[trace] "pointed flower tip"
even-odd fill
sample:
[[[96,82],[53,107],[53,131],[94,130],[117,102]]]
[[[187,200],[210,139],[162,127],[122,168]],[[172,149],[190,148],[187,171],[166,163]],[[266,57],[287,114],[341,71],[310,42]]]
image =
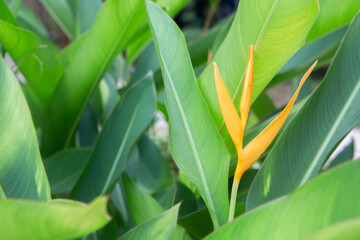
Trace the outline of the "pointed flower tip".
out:
[[[317,64],[318,63],[318,59],[317,61],[315,61],[312,65],[307,71],[304,75],[300,82],[298,89],[298,92],[305,81],[309,76],[310,75]]]

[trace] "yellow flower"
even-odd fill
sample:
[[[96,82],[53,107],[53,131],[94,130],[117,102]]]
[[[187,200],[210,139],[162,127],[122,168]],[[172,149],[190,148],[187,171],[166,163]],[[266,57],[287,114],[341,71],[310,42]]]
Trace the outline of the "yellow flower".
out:
[[[255,138],[243,148],[243,136],[250,108],[253,82],[253,70],[254,52],[252,44],[249,49],[248,63],[246,70],[243,90],[240,105],[240,118],[225,86],[222,80],[217,67],[216,63],[213,63],[217,95],[220,108],[225,124],[237,150],[238,156],[238,161],[234,176],[230,204],[229,221],[233,220],[234,214],[237,191],[240,180],[243,174],[264,152],[273,140],[284,123],[294,103],[303,84],[314,68],[317,62],[317,60],[305,74],[301,80],[299,86],[290,101],[280,114]]]

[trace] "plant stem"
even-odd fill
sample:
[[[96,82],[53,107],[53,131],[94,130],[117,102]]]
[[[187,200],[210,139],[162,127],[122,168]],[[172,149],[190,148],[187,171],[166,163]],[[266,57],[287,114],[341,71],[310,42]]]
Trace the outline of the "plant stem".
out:
[[[235,177],[237,175],[235,175],[233,180],[232,191],[231,190],[230,206],[228,222],[231,222],[234,218],[235,209],[236,203],[237,194],[239,183],[239,179]]]
[[[216,12],[217,7],[219,2],[218,2],[212,6],[211,7],[209,12],[205,20],[204,26],[203,29],[203,34],[205,34],[208,30],[209,29],[211,24],[211,20],[212,20]]]

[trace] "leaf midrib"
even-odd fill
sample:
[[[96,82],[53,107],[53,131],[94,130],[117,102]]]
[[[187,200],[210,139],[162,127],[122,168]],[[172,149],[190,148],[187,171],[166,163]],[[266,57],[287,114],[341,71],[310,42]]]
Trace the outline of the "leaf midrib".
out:
[[[115,171],[115,169],[120,159],[120,157],[124,150],[125,144],[126,143],[129,136],[129,134],[132,129],[133,123],[139,109],[140,105],[138,104],[135,108],[135,109],[128,125],[127,124],[127,129],[119,149],[116,155],[114,163],[111,168],[110,172],[107,177],[104,185],[100,195],[102,195],[106,192],[107,188],[110,183]]]
[[[360,89],[360,79],[359,79],[358,83],[357,83],[348,99],[345,103],[343,108],[334,122],[331,128],[319,149],[311,162],[311,164],[309,168],[300,182],[299,186],[300,186],[306,183],[310,176],[313,172],[320,158],[324,152],[331,139],[338,127],[341,123],[341,121],[349,108],[355,97]]]
[[[159,54],[161,59],[164,64],[163,64],[165,72],[169,79],[169,81],[172,91],[174,94],[176,101],[177,104],[180,111],[181,117],[183,121],[187,135],[189,140],[198,170],[199,171],[201,180],[205,191],[206,197],[211,209],[216,212],[213,204],[208,185],[205,178],[204,171],[201,165],[200,159],[197,151],[195,145],[186,116],[180,102],[179,96],[175,90],[175,86],[173,85],[173,81],[171,77],[168,69],[165,63],[165,61],[162,55],[161,51],[159,51]]]

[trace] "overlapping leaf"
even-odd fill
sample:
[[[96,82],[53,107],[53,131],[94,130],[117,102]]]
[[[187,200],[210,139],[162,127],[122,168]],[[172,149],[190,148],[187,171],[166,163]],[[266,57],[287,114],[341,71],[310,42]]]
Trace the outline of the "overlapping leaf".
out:
[[[106,212],[107,197],[100,197],[88,205],[77,202],[60,200],[43,203],[19,200],[0,200],[0,210],[2,214],[0,221],[0,238],[6,240],[19,240],[23,239],[36,240],[61,239],[73,239],[95,231],[105,225],[110,219]]]
[[[70,39],[74,39],[76,35],[76,24],[74,15],[72,11],[71,7],[67,1],[68,0],[39,0],[59,26],[66,34]]]
[[[55,53],[58,51],[54,44],[41,38],[29,31],[15,26],[4,21],[0,20],[0,42],[5,50],[9,53],[12,58],[16,63],[18,67],[24,75],[32,90],[40,100],[44,109],[50,101],[53,94],[63,72],[63,69],[61,65],[55,57]]]
[[[71,198],[88,202],[96,197],[109,192],[124,169],[127,157],[131,148],[150,122],[153,116],[155,109],[155,91],[152,79],[152,75],[148,75],[141,81],[132,87],[126,95],[124,100],[117,105],[108,120],[107,120],[90,156],[90,158],[79,180],[70,195]]]
[[[253,102],[261,92],[280,69],[290,58],[304,43],[307,34],[316,18],[319,8],[317,0],[294,1],[290,0],[241,0],[234,21],[225,39],[212,60],[217,63],[227,89],[235,105],[239,106],[246,65],[248,57],[248,48],[252,43],[254,46],[254,81],[252,95]],[[236,153],[233,144],[225,129],[216,95],[215,85],[212,66],[208,66],[200,77],[198,82],[202,93],[209,108],[212,117],[217,127],[222,134],[225,142],[233,157]]]
[[[360,191],[358,184],[360,180],[360,161],[354,161],[343,165],[317,177],[299,189],[288,195],[271,202],[247,213],[239,217],[212,234],[205,239],[260,239],[277,240],[286,239],[299,239],[332,224],[360,216],[360,206],[358,203],[358,198]]]
[[[196,185],[205,202],[209,209],[215,228],[226,221],[229,209],[227,187],[227,181],[229,158],[228,154],[212,120],[205,103],[198,88],[187,50],[184,38],[176,24],[158,7],[153,3],[146,1],[149,20],[161,67],[165,88],[166,103],[170,121],[170,146],[173,158],[182,172]]]
[[[47,175],[48,176],[52,194],[56,194],[68,192],[73,188],[85,166],[91,152],[91,149],[81,148],[76,149],[66,150],[56,154],[44,160],[44,164]]]
[[[286,130],[281,136],[268,156],[253,183],[248,196],[247,208],[250,209],[270,200],[285,194],[302,185],[317,174],[321,168],[327,156],[336,143],[360,122],[360,112],[357,105],[360,101],[360,71],[358,65],[360,58],[360,47],[359,43],[360,35],[360,14],[358,14],[351,25],[331,65],[323,82],[288,126]]]
[[[38,146],[36,133],[27,104],[17,80],[2,58],[0,56],[0,140],[1,144],[0,149],[0,184],[8,198],[18,198],[40,200],[50,200],[50,190],[49,185],[39,151]]]
[[[117,54],[127,46],[128,42],[144,21],[146,17],[144,1],[140,0],[129,1],[127,0],[110,0],[105,2],[99,11],[93,25],[87,34],[82,39],[71,59],[71,64],[67,66],[63,78],[60,82],[51,102],[49,110],[50,118],[50,124],[44,128],[44,138],[42,148],[44,156],[54,152],[70,145],[74,133],[82,112],[87,104],[89,99],[103,75]]]
[[[356,0],[344,0],[340,2],[333,0],[320,0],[320,13],[310,31],[307,37],[306,42],[310,42],[318,38],[336,30],[347,25],[353,18],[360,9],[360,1]]]
[[[119,238],[119,240],[134,239],[169,239],[172,233],[175,229],[177,218],[179,208],[179,204],[153,218],[142,224],[137,226]]]

